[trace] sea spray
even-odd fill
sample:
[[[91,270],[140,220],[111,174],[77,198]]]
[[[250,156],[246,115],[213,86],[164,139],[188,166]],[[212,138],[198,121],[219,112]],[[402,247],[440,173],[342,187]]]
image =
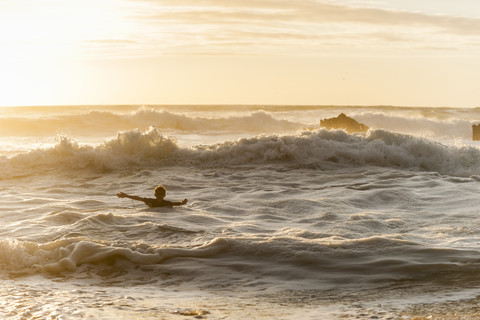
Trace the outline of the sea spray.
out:
[[[461,119],[430,119],[419,116],[407,117],[400,115],[397,116],[385,113],[362,113],[355,116],[358,121],[368,123],[369,126],[373,128],[380,129],[417,136],[438,139],[438,138],[449,139],[455,138],[470,139],[472,132],[471,128],[474,121]]]
[[[140,107],[132,106],[100,107],[90,106],[78,107],[70,106],[63,108],[46,107],[43,114],[41,107],[33,108],[26,113],[26,108],[4,109],[0,116],[0,137],[51,137],[61,133],[78,138],[100,139],[113,136],[116,132],[137,129],[144,131],[153,126],[162,130],[179,132],[183,134],[192,133],[209,134],[232,133],[291,133],[306,127],[318,127],[320,119],[337,116],[341,111],[375,130],[381,129],[388,131],[438,139],[471,138],[471,125],[480,121],[480,116],[477,109],[430,108],[374,107],[285,106],[144,106]],[[15,112],[17,109],[25,112]]]
[[[423,138],[380,130],[370,130],[366,136],[350,135],[342,131],[317,130],[313,131],[303,131],[293,135],[266,135],[209,145],[201,145],[187,148],[179,146],[175,139],[163,135],[160,129],[152,127],[146,131],[135,130],[119,132],[116,138],[110,139],[98,146],[82,145],[72,139],[63,136],[59,137],[56,145],[50,148],[33,150],[10,158],[2,157],[0,161],[7,170],[3,178],[14,177],[20,174],[26,175],[41,171],[70,170],[88,169],[101,171],[149,168],[175,165],[186,166],[224,166],[258,164],[276,164],[288,166],[297,166],[309,168],[344,167],[378,166],[437,172],[441,174],[466,177],[480,174],[480,150],[470,146],[461,147],[449,146]]]
[[[110,111],[91,111],[79,114],[58,114],[42,118],[12,116],[8,117],[0,117],[0,136],[54,136],[58,134],[72,135],[78,137],[103,136],[114,135],[116,131],[121,131],[137,129],[144,130],[151,126],[164,130],[174,130],[182,132],[200,132],[204,134],[210,132],[229,132],[233,133],[248,132],[256,133],[279,132],[291,132],[301,128],[306,125],[295,121],[275,118],[272,114],[264,111],[257,111],[248,114],[234,115],[226,117],[215,117],[211,118],[190,116],[164,110],[143,107],[129,113],[121,113]]]

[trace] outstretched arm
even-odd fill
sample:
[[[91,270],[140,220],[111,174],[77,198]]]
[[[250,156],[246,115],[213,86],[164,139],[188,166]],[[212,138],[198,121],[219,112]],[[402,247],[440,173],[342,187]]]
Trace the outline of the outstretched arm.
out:
[[[188,201],[188,199],[184,199],[183,201],[179,202],[174,202],[168,201],[169,203],[169,205],[174,206],[178,206],[185,205]]]
[[[121,192],[117,194],[117,197],[122,198],[128,198],[134,200],[145,202],[145,198],[140,197],[132,195],[129,195],[125,193]]]

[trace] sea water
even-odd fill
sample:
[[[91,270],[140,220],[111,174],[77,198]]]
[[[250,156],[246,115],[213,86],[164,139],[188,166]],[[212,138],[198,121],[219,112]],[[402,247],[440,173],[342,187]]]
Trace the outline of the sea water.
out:
[[[478,217],[480,204],[480,145],[471,139],[472,124],[480,122],[480,109],[436,108],[290,106],[69,106],[0,108],[0,318],[13,319],[411,319],[415,317],[439,319],[477,319],[480,315],[480,225]],[[365,135],[319,129],[319,119],[336,116],[341,112],[371,127]],[[168,200],[178,201],[188,197],[188,205],[172,208],[149,208],[141,202],[115,196],[120,192],[151,198],[156,185],[166,186]]]

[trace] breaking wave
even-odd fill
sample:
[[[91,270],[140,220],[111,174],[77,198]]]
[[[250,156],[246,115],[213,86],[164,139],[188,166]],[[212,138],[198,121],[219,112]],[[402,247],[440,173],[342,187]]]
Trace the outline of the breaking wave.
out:
[[[274,118],[271,113],[256,111],[249,114],[215,118],[195,117],[175,113],[164,110],[142,107],[135,111],[125,114],[108,111],[92,111],[81,114],[51,115],[47,117],[38,118],[13,116],[0,118],[0,136],[50,136],[58,134],[64,134],[83,137],[93,135],[110,136],[118,131],[137,129],[144,130],[151,126],[161,129],[175,130],[183,132],[251,132],[256,133],[294,131],[303,127],[302,123]]]
[[[305,131],[290,135],[268,135],[225,142],[207,146],[185,147],[179,146],[175,139],[163,135],[159,129],[151,128],[144,132],[137,130],[119,132],[116,138],[111,139],[98,146],[82,145],[64,136],[58,138],[57,144],[51,148],[37,149],[10,158],[1,156],[0,164],[5,168],[3,178],[7,178],[38,173],[45,171],[90,169],[103,171],[135,169],[177,165],[196,166],[229,166],[255,164],[280,164],[310,168],[326,169],[333,165],[343,167],[378,166],[437,172],[441,174],[459,176],[470,176],[480,174],[480,150],[470,146],[460,147],[448,146],[427,139],[380,130],[370,131],[366,136],[350,135],[342,131],[329,131],[325,130]]]
[[[0,241],[0,270],[4,273],[14,276],[48,273],[53,274],[62,274],[73,273],[79,268],[86,265],[99,270],[108,267],[108,271],[104,272],[104,276],[115,275],[115,262],[124,261],[116,266],[126,272],[137,273],[142,277],[140,266],[150,266],[149,272],[167,272],[179,282],[184,278],[192,281],[182,268],[176,266],[173,260],[165,267],[166,260],[181,258],[184,269],[187,264],[196,268],[206,263],[210,268],[203,268],[204,275],[194,281],[210,283],[214,280],[224,283],[239,281],[234,275],[262,274],[263,283],[268,283],[268,279],[277,278],[288,283],[289,289],[295,282],[306,286],[305,282],[321,282],[325,285],[344,286],[402,280],[450,282],[452,276],[464,283],[470,281],[479,282],[478,271],[480,267],[477,257],[478,251],[473,250],[445,249],[426,246],[399,238],[388,238],[375,236],[358,239],[344,239],[332,237],[313,239],[306,239],[299,237],[275,237],[261,241],[247,237],[233,238],[220,237],[207,242],[200,246],[188,247],[157,247],[144,244],[108,243],[77,239],[59,240],[42,244],[25,241],[4,239]]]
[[[201,106],[127,107],[66,107],[58,109],[36,107],[31,110],[21,110],[24,112],[4,111],[0,116],[0,137],[48,137],[62,134],[78,137],[112,137],[116,132],[137,129],[146,130],[151,126],[164,130],[188,133],[291,133],[306,127],[313,126],[318,127],[320,119],[337,116],[341,112],[345,113],[374,130],[380,129],[417,136],[446,139],[459,138],[466,139],[471,137],[471,126],[480,120],[477,109],[421,108],[377,107],[362,108],[358,107],[286,106],[215,106],[209,107]]]
[[[26,241],[4,239],[0,241],[0,267],[4,272],[16,274],[23,274],[43,272],[59,273],[64,272],[74,272],[81,264],[91,264],[106,263],[113,259],[123,259],[139,265],[159,264],[166,260],[176,257],[184,257],[203,258],[217,254],[229,246],[228,242],[221,237],[202,246],[190,248],[178,248],[130,247],[110,245],[83,240],[78,241],[74,239],[60,240],[42,244]]]

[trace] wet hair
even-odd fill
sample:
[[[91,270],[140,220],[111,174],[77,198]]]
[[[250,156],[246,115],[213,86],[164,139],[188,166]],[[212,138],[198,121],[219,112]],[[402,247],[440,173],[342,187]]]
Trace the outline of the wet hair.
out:
[[[160,185],[158,186],[154,189],[154,193],[156,197],[157,195],[158,194],[162,194],[165,198],[166,194],[166,190],[165,187],[164,187]]]

